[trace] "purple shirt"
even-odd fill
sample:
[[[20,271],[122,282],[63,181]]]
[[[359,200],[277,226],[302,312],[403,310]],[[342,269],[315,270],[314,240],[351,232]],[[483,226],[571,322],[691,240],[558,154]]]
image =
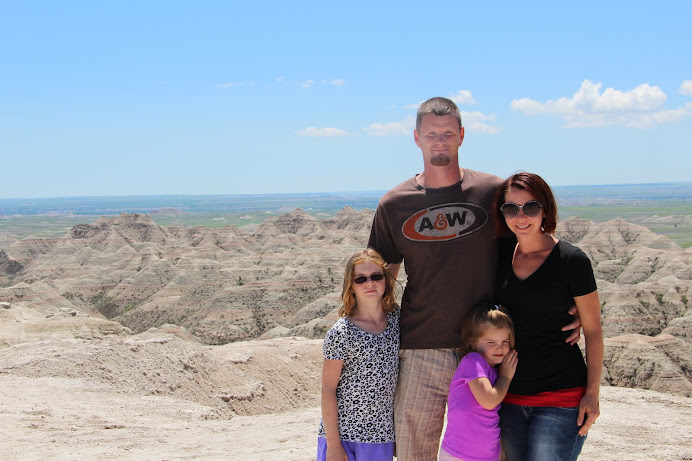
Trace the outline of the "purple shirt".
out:
[[[476,378],[487,377],[493,386],[497,378],[497,370],[489,365],[487,361],[478,353],[472,352],[463,357],[455,373],[450,386],[448,401],[448,422],[442,445],[443,449],[450,454],[466,461],[498,461],[500,453],[500,433],[498,412],[500,404],[491,410],[485,409],[478,403],[470,389],[468,383]]]

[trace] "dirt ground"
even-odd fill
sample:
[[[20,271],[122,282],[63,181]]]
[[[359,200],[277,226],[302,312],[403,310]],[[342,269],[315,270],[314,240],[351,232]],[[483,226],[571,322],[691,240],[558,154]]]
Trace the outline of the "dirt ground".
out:
[[[2,432],[0,443],[0,459],[7,460],[253,460],[314,461],[316,430],[320,414],[318,407],[273,414],[234,417],[229,420],[206,419],[211,411],[209,407],[170,397],[115,395],[104,389],[74,379],[44,378],[36,379],[0,376],[0,425]],[[692,460],[692,400],[647,391],[616,388],[603,388],[602,415],[590,433],[581,458],[586,460]]]
[[[0,459],[5,460],[297,460],[314,460],[316,433],[320,416],[318,397],[320,354],[320,341],[293,338],[239,343],[218,347],[201,346],[162,331],[130,337],[95,340],[51,340],[20,344],[0,350]],[[590,433],[581,460],[692,460],[692,399],[643,390],[606,387],[602,389],[602,415]]]

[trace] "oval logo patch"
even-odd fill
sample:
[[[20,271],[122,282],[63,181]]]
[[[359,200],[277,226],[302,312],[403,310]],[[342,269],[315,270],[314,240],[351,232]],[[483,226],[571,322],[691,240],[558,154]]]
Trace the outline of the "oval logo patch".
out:
[[[405,221],[402,227],[402,234],[411,241],[447,241],[471,234],[484,226],[488,219],[487,212],[480,206],[468,203],[449,203],[421,210],[415,213]]]

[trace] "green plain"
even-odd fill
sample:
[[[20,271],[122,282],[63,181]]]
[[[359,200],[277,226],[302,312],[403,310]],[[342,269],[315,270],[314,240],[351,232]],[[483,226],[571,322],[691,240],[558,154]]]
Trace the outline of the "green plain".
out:
[[[676,205],[642,206],[616,205],[559,206],[559,219],[564,220],[571,216],[578,216],[598,223],[613,219],[620,218],[628,222],[646,227],[654,232],[665,236],[684,248],[692,246],[692,204],[674,204]],[[13,215],[0,218],[0,233],[8,233],[18,238],[30,236],[42,238],[51,238],[65,236],[75,224],[93,223],[98,217],[93,215],[65,216],[33,216]],[[183,213],[178,215],[156,214],[150,215],[157,224],[164,226],[201,226],[209,228],[218,228],[230,225],[237,227],[261,224],[265,219],[285,214],[289,210],[271,212],[252,210],[251,211],[220,213]],[[305,212],[319,219],[333,216],[341,209],[327,208],[313,209],[306,207]]]

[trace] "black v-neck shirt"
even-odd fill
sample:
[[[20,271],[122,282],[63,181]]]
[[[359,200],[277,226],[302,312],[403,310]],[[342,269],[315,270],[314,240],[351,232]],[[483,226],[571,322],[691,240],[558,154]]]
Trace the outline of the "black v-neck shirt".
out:
[[[567,310],[574,304],[574,298],[596,291],[596,284],[590,261],[583,251],[567,242],[559,241],[543,263],[534,273],[522,280],[515,275],[512,266],[512,259],[515,245],[513,241],[501,244],[496,283],[496,301],[508,309],[515,324],[516,346],[518,353],[518,367],[509,389],[511,394],[531,395],[543,392],[586,386],[586,366],[580,349],[577,345],[571,346],[564,341],[571,332],[562,332],[561,328],[573,321]]]

